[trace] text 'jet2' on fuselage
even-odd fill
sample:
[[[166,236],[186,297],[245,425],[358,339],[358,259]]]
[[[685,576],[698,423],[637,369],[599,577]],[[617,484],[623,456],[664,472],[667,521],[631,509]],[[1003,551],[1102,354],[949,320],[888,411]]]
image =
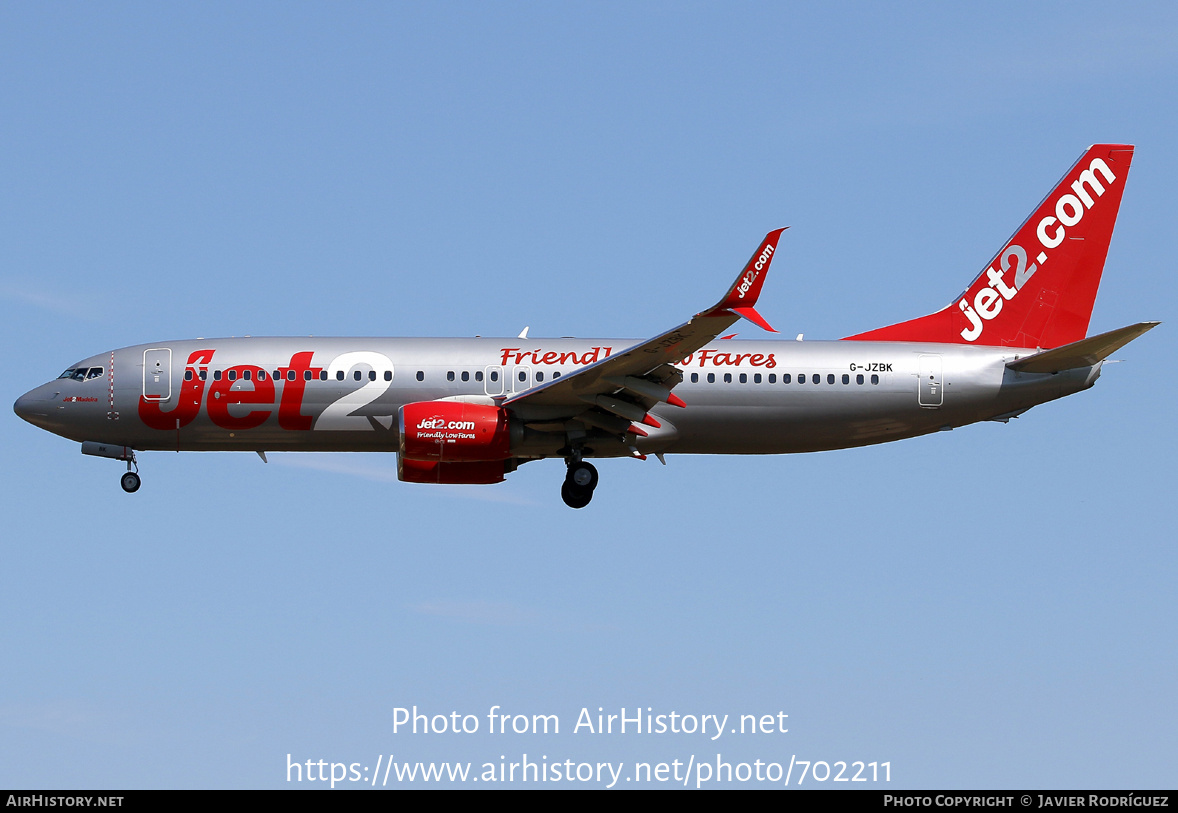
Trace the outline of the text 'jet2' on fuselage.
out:
[[[834,341],[727,340],[721,335],[742,317],[772,331],[755,307],[783,230],[769,232],[719,303],[649,340],[506,339],[346,338],[248,338],[158,342],[101,353],[73,364],[60,377],[25,394],[14,404],[17,415],[38,426],[82,444],[82,452],[127,461],[121,484],[128,493],[139,489],[136,451],[272,451],[395,451],[400,480],[416,483],[487,484],[499,482],[523,463],[552,457],[565,460],[562,499],[574,509],[588,505],[599,479],[590,459],[675,454],[771,454],[818,451],[880,443],[987,420],[1005,421],[1034,406],[1092,387],[1107,356],[1157,324],[1148,321],[1087,338],[1088,326],[1133,153],[1130,145],[1101,144],[1090,148],[961,295],[936,313]]]

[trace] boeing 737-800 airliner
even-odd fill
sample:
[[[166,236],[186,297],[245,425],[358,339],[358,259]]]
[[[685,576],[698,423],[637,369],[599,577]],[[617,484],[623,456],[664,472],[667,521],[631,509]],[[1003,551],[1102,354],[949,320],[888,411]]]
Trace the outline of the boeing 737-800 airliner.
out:
[[[682,454],[771,454],[826,450],[885,442],[982,421],[1009,419],[1038,404],[1092,387],[1107,356],[1157,324],[1150,321],[1085,338],[1134,147],[1104,144],[1090,147],[958,299],[934,314],[828,342],[725,340],[721,335],[741,317],[772,331],[755,307],[783,230],[769,232],[720,302],[650,340],[503,339],[351,338],[244,338],[155,342],[106,352],[73,364],[60,377],[20,397],[13,408],[24,420],[82,444],[81,452],[127,461],[121,487],[132,493],[140,487],[136,451],[273,451],[395,451],[400,479],[417,483],[497,484],[524,462],[556,457],[567,463],[561,497],[574,509],[588,505],[599,477],[589,458]]]

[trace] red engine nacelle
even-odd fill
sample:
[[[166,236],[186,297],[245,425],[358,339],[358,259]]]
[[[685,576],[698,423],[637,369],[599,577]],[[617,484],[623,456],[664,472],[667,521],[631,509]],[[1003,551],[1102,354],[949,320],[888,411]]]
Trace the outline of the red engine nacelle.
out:
[[[503,481],[509,468],[508,461],[453,462],[449,463],[430,461],[411,460],[398,456],[398,477],[401,481],[419,483],[446,484],[491,484]]]
[[[430,401],[407,404],[399,409],[400,442],[399,455],[401,460],[449,462],[504,461],[511,457],[511,428],[508,412],[500,407],[452,401]]]

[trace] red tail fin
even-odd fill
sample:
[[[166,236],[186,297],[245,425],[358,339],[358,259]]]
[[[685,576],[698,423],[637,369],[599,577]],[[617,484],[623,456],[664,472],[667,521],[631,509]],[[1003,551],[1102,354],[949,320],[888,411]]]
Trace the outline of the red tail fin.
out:
[[[1096,144],[1082,156],[969,287],[952,305],[930,315],[848,337],[847,340],[927,342],[1053,348],[1085,338],[1134,148],[1130,145]]]

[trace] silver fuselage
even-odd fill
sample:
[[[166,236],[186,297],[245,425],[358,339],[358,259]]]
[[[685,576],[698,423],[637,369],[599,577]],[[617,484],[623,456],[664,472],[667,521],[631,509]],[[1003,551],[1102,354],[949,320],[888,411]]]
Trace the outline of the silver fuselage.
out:
[[[14,408],[24,419],[64,437],[147,450],[338,451],[397,451],[399,440],[397,410],[407,403],[448,399],[494,402],[578,370],[637,343],[630,339],[231,338],[164,342],[125,348],[87,358],[72,367],[92,374],[52,380],[21,397]],[[660,404],[650,412],[663,425],[625,446],[621,441],[594,445],[591,456],[606,457],[641,453],[770,454],[817,451],[880,443],[1010,415],[1090,387],[1098,376],[1101,363],[1052,375],[1009,371],[1006,363],[1036,350],[941,344],[721,340],[711,343],[679,364],[685,379],[673,391],[687,403],[686,409]],[[564,437],[528,430],[517,446],[518,458],[558,456]],[[546,416],[523,403],[513,414],[524,425],[542,423]]]

